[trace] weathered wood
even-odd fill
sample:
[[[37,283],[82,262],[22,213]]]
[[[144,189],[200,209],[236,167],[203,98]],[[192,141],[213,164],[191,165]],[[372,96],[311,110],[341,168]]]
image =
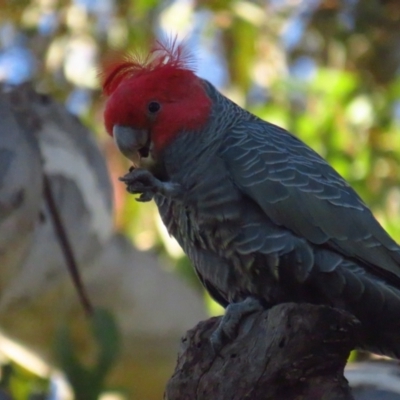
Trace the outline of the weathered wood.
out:
[[[242,319],[236,338],[225,345],[218,355],[214,354],[209,341],[210,336],[220,321],[220,317],[201,322],[182,338],[182,344],[175,372],[168,383],[164,397],[165,400],[237,400],[241,399],[262,400],[349,400],[353,399],[347,381],[342,374],[349,354],[354,347],[360,326],[355,318],[344,312],[325,306],[287,303],[275,307],[270,310],[253,314]]]

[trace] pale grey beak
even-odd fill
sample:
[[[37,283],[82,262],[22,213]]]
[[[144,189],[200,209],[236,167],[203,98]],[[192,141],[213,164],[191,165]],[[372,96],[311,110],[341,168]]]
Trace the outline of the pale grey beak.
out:
[[[116,144],[121,153],[130,160],[131,160],[135,168],[136,167],[140,166],[140,162],[141,156],[139,150],[146,146],[148,142],[148,132],[145,130],[137,130],[127,126],[115,125],[113,128],[113,136]]]

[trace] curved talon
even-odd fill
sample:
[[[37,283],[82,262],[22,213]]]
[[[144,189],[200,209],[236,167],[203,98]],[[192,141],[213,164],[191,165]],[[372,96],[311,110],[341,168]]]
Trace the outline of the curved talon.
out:
[[[149,192],[144,192],[146,193],[142,193],[138,198],[134,199],[139,202],[148,202],[152,200],[154,196],[154,194]]]
[[[237,329],[244,316],[255,312],[264,310],[264,308],[258,299],[252,297],[248,297],[243,301],[229,304],[226,309],[224,314],[217,328],[210,337],[210,342],[215,354],[219,353],[225,343],[230,340],[233,340],[237,333]]]
[[[130,172],[119,178],[120,181],[125,183],[127,187],[127,191],[132,194],[140,194],[141,196],[135,200],[142,202],[146,202],[152,200],[155,194],[160,194],[166,197],[178,197],[182,192],[181,185],[171,182],[161,182],[151,174],[148,170],[142,169],[130,169]]]

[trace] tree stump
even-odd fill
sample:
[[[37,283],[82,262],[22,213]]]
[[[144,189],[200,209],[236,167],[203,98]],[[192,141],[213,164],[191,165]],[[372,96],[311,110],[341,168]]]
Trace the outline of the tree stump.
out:
[[[288,303],[276,306],[269,310],[245,316],[238,327],[237,337],[224,345],[219,354],[215,355],[208,339],[219,324],[221,317],[215,317],[200,323],[183,337],[175,371],[168,383],[164,396],[165,400],[289,400],[353,400],[347,380],[343,377],[343,371],[350,352],[356,345],[359,332],[359,323],[354,317],[343,311],[324,306]]]

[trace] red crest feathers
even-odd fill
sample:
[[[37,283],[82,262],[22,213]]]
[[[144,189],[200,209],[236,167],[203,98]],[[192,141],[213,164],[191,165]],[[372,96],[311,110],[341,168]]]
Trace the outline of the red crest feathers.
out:
[[[106,68],[102,74],[103,80],[103,91],[106,96],[111,95],[120,84],[124,80],[144,74],[157,69],[169,68],[174,68],[180,70],[194,70],[193,56],[184,43],[177,43],[177,38],[164,42],[156,41],[147,56],[143,58],[136,54],[126,57],[122,60],[113,63]]]

